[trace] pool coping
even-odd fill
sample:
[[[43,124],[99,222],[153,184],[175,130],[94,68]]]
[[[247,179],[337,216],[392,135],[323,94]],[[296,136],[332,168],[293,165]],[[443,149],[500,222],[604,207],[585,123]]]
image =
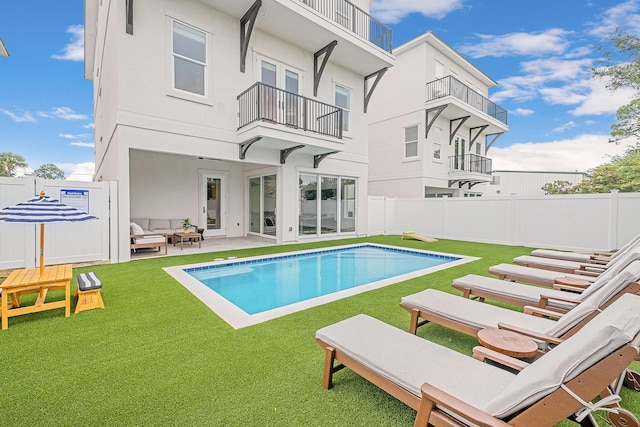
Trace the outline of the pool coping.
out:
[[[300,311],[372,290],[377,289],[414,278],[474,261],[481,258],[462,255],[373,243],[361,243],[303,250],[240,258],[231,257],[226,259],[219,258],[208,262],[168,267],[162,269],[188,290],[234,329],[240,329]],[[364,284],[356,287],[320,296],[251,315],[245,312],[189,274],[186,270],[190,270],[234,264],[242,264],[261,261],[265,259],[284,258],[306,254],[331,251],[365,246],[371,246],[402,251],[427,254],[456,259],[439,265]]]

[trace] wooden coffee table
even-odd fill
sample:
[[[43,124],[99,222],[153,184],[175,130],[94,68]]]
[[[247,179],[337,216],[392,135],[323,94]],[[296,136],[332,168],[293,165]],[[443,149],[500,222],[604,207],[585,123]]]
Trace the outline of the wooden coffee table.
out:
[[[185,240],[190,241],[192,245],[194,240],[198,242],[199,244],[199,248],[201,248],[201,244],[202,236],[198,233],[174,233],[173,235],[172,242],[174,247],[176,245],[176,241],[179,240],[181,250],[183,250],[183,243]]]
[[[487,328],[479,331],[477,335],[479,343],[485,347],[503,354],[513,357],[522,359],[532,357],[536,355],[538,350],[538,346],[535,341],[525,336],[511,331],[494,328]]]

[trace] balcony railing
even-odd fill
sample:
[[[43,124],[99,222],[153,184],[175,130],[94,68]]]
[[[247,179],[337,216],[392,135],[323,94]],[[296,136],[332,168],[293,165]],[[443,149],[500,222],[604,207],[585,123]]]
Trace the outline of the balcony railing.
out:
[[[477,92],[472,89],[452,76],[448,76],[443,78],[427,83],[427,102],[447,96],[452,96],[483,112],[507,125],[507,111]]]
[[[459,172],[464,171],[464,172],[484,174],[491,175],[492,171],[492,159],[478,155],[472,154],[467,154],[463,155],[449,156],[449,172]]]
[[[392,29],[372,17],[367,13],[350,2],[346,0],[299,0],[303,3],[309,6],[321,14],[340,25],[348,29],[359,36],[390,53],[392,52]]]
[[[283,125],[293,128],[342,139],[342,124],[343,116],[341,108],[320,102],[268,85],[258,82],[242,93],[237,97],[239,104],[239,129],[257,121],[261,121]]]

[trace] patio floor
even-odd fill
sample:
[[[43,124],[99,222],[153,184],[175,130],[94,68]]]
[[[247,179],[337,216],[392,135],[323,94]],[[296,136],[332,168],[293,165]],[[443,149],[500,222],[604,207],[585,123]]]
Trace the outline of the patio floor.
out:
[[[255,236],[246,236],[244,237],[205,237],[202,241],[202,246],[200,249],[197,242],[190,243],[185,242],[181,251],[179,243],[177,245],[169,244],[167,256],[182,255],[220,251],[242,249],[270,246],[276,246],[276,240],[263,238]],[[164,251],[158,252],[157,249],[139,249],[135,252],[131,253],[131,260],[164,256]]]

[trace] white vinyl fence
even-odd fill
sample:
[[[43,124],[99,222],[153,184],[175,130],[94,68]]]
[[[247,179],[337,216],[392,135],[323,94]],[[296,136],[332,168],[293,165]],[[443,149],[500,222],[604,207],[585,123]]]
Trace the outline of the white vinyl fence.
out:
[[[91,215],[97,216],[98,220],[79,222],[45,224],[45,265],[53,264],[108,261],[110,236],[109,224],[110,194],[117,191],[116,183],[102,182],[83,182],[41,179],[31,176],[23,178],[10,178],[0,177],[0,208],[17,204],[35,196],[44,190],[47,195],[78,208],[86,207]],[[37,266],[39,255],[39,224],[0,223],[0,269],[28,268]]]
[[[640,232],[640,193],[621,193],[614,191],[606,194],[486,197],[474,198],[399,199],[376,196],[369,196],[368,234],[400,234],[404,231],[413,231],[427,236],[446,239],[584,251],[618,248]]]

